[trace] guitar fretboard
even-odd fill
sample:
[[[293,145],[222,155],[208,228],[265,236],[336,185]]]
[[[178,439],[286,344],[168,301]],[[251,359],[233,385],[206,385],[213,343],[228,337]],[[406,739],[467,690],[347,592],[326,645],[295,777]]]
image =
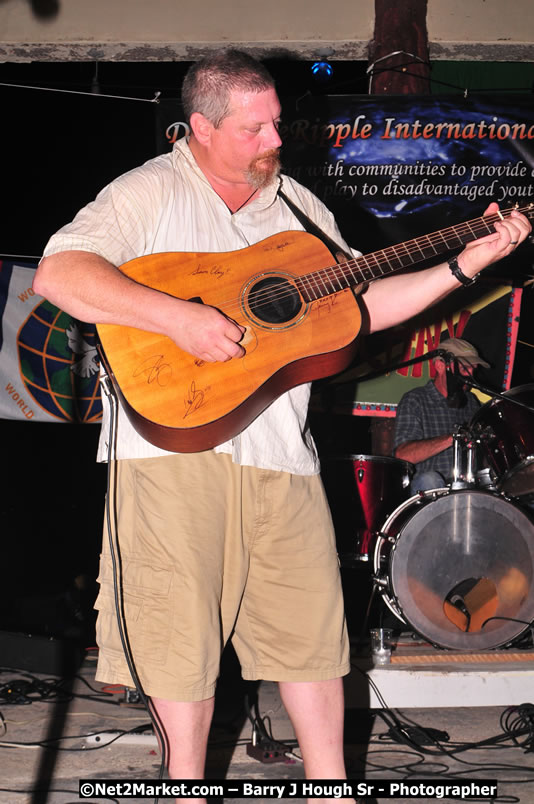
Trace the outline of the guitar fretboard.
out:
[[[484,216],[456,225],[344,262],[302,276],[296,281],[299,291],[306,302],[311,302],[357,285],[374,280],[461,247],[474,240],[494,232],[496,223],[511,214],[514,208]],[[534,215],[534,203],[517,210],[531,219]]]

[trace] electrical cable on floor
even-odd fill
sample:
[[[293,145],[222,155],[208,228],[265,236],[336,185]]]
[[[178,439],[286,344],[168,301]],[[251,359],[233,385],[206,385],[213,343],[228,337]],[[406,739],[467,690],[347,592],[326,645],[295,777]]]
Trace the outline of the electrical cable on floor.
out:
[[[534,705],[530,703],[526,703],[519,706],[510,707],[503,712],[500,719],[500,725],[506,735],[510,737],[516,746],[524,748],[525,752],[530,752],[534,751]]]
[[[456,756],[460,752],[482,748],[521,748],[526,753],[530,751],[534,705],[524,704],[518,707],[510,707],[501,714],[501,722],[505,734],[474,743],[455,743],[448,741],[441,751],[429,751],[425,744],[428,738],[428,730],[409,720],[404,713],[386,711],[383,718],[387,724],[393,724],[394,733],[371,737],[371,745],[390,739],[393,746],[398,740],[397,730],[400,725],[415,747],[408,743],[405,750],[398,748],[369,750],[366,758],[361,767],[371,769],[372,773],[384,772],[397,774],[407,781],[413,778],[420,778],[422,772],[426,778],[451,781],[464,779],[466,774],[472,779],[473,769],[484,771],[487,777],[488,771],[509,771],[515,774],[530,773],[529,769],[503,763],[486,763],[465,761]],[[257,698],[254,704],[255,715],[251,710],[248,698],[246,702],[247,713],[251,722],[264,737],[274,741],[270,717],[260,717]],[[98,750],[125,735],[144,731],[152,725],[148,723],[120,733],[113,732],[115,738],[98,746],[79,748],[57,748],[63,751],[77,751]],[[55,741],[38,741],[34,743],[23,743],[0,741],[0,747],[26,748],[47,746]],[[444,763],[435,761],[438,756],[456,761],[465,766],[465,770],[452,770]],[[499,783],[532,784],[532,778],[526,779],[511,778],[504,780],[499,778]],[[493,799],[493,804],[501,804],[518,800],[513,796],[501,796]],[[389,760],[394,756],[406,757],[407,761],[392,765]],[[430,730],[430,744],[438,748],[440,742]],[[63,739],[77,739],[82,735],[72,735],[56,739],[56,743]],[[512,746],[503,746],[499,744],[508,739],[512,741]],[[381,763],[376,761],[379,756],[387,757],[387,762]],[[422,729],[421,734],[408,730],[418,728]],[[107,732],[99,731],[97,735],[102,735]],[[385,702],[377,688],[380,699]],[[363,776],[359,770],[357,777]],[[403,739],[407,736],[401,732]],[[289,743],[279,743],[285,746]]]
[[[361,758],[358,773],[360,777],[369,767],[377,772],[398,773],[405,781],[420,776],[450,780],[463,780],[468,773],[471,777],[474,769],[490,773],[511,771],[514,775],[534,773],[534,769],[500,762],[479,762],[462,759],[459,754],[469,751],[497,748],[523,748],[526,753],[534,750],[534,704],[524,704],[519,707],[510,707],[501,714],[501,725],[504,733],[484,740],[473,742],[451,742],[448,733],[432,728],[424,727],[389,708],[376,683],[360,668],[353,664],[353,668],[365,676],[383,709],[374,711],[388,726],[388,732],[375,736],[375,740],[383,744],[388,740],[405,745],[408,751],[388,750],[368,750]],[[385,754],[388,758],[397,753],[407,754],[411,762],[396,766],[373,762],[370,758]],[[533,778],[518,778],[499,779],[499,784],[533,784]],[[519,801],[518,797],[501,795],[491,799],[492,804]],[[452,769],[443,762],[436,762],[437,758],[458,763],[466,769]],[[502,745],[507,740],[511,740],[513,745]],[[375,744],[372,737],[369,744]]]
[[[8,741],[0,740],[0,747],[11,748],[41,748],[55,746],[55,750],[66,752],[82,752],[96,750],[106,747],[123,737],[129,735],[146,732],[152,726],[151,722],[146,724],[138,725],[128,730],[99,730],[95,732],[90,732],[85,734],[65,735],[58,737],[26,742],[20,741]],[[112,733],[112,738],[106,742],[92,746],[68,747],[64,747],[56,744],[65,740],[78,740]]]
[[[429,763],[423,755],[417,755],[415,751],[402,751],[398,749],[391,750],[369,751],[361,765],[354,773],[354,778],[365,778],[368,782],[373,780],[373,773],[380,774],[381,780],[384,774],[390,775],[395,774],[408,784],[411,779],[435,780],[444,783],[465,782],[465,775],[471,781],[478,777],[473,777],[473,768],[482,769],[485,773],[484,779],[488,779],[487,772],[493,770],[492,766],[474,763],[467,769],[461,772],[452,770],[442,763]],[[496,804],[519,801],[517,797],[512,794],[502,793],[496,796],[471,800],[490,802]],[[532,779],[501,779],[497,780],[500,785],[508,783],[516,785],[532,783]],[[392,765],[390,759],[396,755],[408,755],[412,761],[400,764]],[[368,757],[382,755],[389,761],[382,763],[374,762]],[[525,769],[510,766],[513,770],[520,771]],[[352,770],[349,763],[349,778],[351,778]]]
[[[488,747],[495,743],[502,742],[509,736],[514,737],[516,741],[521,736],[527,735],[527,750],[534,750],[534,704],[524,704],[520,707],[511,707],[505,711],[501,717],[501,726],[505,734],[472,743],[462,743],[453,749],[443,746],[442,742],[449,743],[450,739],[446,732],[421,726],[414,722],[403,722],[395,712],[387,704],[375,682],[360,668],[353,665],[356,670],[366,677],[382,707],[382,710],[376,710],[376,714],[384,720],[389,727],[388,735],[397,742],[402,742],[415,749],[431,755],[452,756],[463,750],[468,750],[473,748]],[[514,727],[520,722],[523,728],[512,733],[511,728],[506,728],[513,713],[517,713],[513,723]],[[424,746],[435,746],[436,751],[432,751]]]
[[[127,689],[122,685],[113,685],[108,691],[103,687],[102,695],[86,696],[74,693],[63,694],[61,688],[64,679],[41,679],[31,674],[19,671],[26,677],[22,680],[26,686],[19,686],[20,679],[13,679],[0,686],[0,698],[5,687],[7,693],[2,701],[5,705],[18,706],[34,703],[54,703],[67,701],[75,698],[122,706],[123,702],[111,698]],[[145,734],[149,731],[154,734],[152,722],[134,726],[130,729],[115,730],[101,729],[97,732],[93,731],[59,737],[54,741],[46,741],[46,747],[64,740],[86,740],[92,737],[113,733],[114,738],[97,745],[74,748],[56,747],[62,751],[76,751],[99,750],[127,735],[139,733]],[[145,720],[148,714],[143,710],[143,714],[124,716],[117,716],[88,711],[84,712],[71,712],[69,717],[96,717],[121,721],[130,723],[134,720]],[[45,741],[37,741],[27,743],[0,739],[0,748],[38,749],[45,747]],[[39,717],[23,721],[17,721],[6,719],[0,710],[0,725],[3,729],[3,738],[7,733],[7,724],[27,725],[49,716],[45,712]],[[249,741],[245,738],[236,741],[210,740],[209,747],[220,747],[246,745]],[[75,676],[85,682],[90,689],[98,693],[85,679]],[[18,671],[8,668],[0,671],[12,673]]]
[[[16,673],[18,676],[0,685],[0,704],[9,705],[27,705],[33,702],[44,702],[51,703],[64,702],[74,699],[90,700],[113,705],[121,705],[120,701],[113,697],[113,693],[95,689],[81,676],[75,675],[68,679],[61,678],[55,679],[42,679],[30,673],[10,668],[0,668],[0,674],[7,673]],[[84,695],[80,693],[75,693],[71,690],[66,691],[62,689],[64,684],[69,683],[74,679],[81,681],[91,690],[92,695]]]

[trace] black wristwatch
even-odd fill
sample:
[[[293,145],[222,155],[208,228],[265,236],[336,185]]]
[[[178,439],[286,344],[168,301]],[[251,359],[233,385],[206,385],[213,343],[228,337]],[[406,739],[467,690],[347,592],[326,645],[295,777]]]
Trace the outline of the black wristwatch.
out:
[[[462,271],[458,263],[457,257],[455,256],[448,259],[447,261],[450,269],[455,278],[465,287],[469,286],[473,284],[477,281],[479,274],[476,275],[472,278],[467,277]]]

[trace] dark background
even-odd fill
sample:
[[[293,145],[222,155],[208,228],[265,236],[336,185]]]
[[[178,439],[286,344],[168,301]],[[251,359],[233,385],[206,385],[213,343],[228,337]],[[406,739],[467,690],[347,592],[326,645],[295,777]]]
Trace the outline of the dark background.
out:
[[[0,64],[0,92],[2,100],[2,173],[3,213],[0,243],[0,257],[38,258],[49,236],[67,221],[111,179],[156,155],[156,104],[135,99],[152,99],[157,91],[164,98],[178,98],[186,63],[55,63]],[[4,477],[1,509],[3,528],[3,582],[0,588],[0,629],[78,638],[86,645],[93,644],[92,602],[94,598],[106,477],[106,468],[95,464],[98,425],[47,424],[0,420],[4,460]],[[333,62],[333,78],[323,84],[312,77],[311,62],[271,61],[267,63],[277,82],[282,104],[330,94],[355,95],[368,92],[367,63]],[[467,65],[440,63],[433,68],[431,92],[461,92],[465,86],[486,91],[532,92],[532,67],[528,65]],[[322,451],[334,450],[341,443],[345,453],[371,453],[370,419],[314,414],[312,425]],[[512,386],[534,381],[532,349],[519,344]],[[520,340],[532,345],[532,289],[525,289]],[[530,256],[513,269],[523,277],[533,273]],[[348,509],[346,516],[358,522],[360,512]],[[12,84],[53,89],[27,89]],[[358,246],[357,235],[348,240]]]

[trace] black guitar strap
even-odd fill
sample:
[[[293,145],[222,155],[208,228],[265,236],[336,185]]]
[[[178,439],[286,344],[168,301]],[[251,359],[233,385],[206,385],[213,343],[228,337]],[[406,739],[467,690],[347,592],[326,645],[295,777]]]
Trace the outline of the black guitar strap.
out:
[[[352,256],[343,251],[338,244],[317,226],[310,218],[279,189],[278,194],[302,225],[307,232],[319,238],[327,247],[336,261],[339,263],[352,259]]]

